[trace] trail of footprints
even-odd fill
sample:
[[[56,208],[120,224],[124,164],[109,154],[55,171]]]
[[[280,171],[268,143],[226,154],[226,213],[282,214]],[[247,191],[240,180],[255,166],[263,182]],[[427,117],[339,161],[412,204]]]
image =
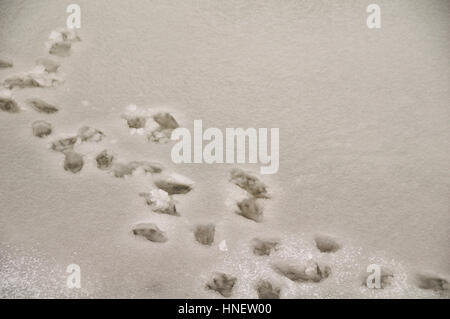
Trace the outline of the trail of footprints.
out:
[[[111,151],[105,149],[95,156],[95,165],[99,170],[108,172],[118,179],[130,176],[138,169],[153,175],[153,182],[156,187],[147,192],[138,194],[154,213],[179,216],[173,196],[187,194],[193,189],[194,183],[185,177],[172,172],[166,172],[161,164],[145,161],[132,161],[127,163],[119,161]],[[57,72],[61,64],[50,57],[36,59],[36,66],[33,70],[6,78],[2,85],[7,89],[0,92],[0,110],[7,113],[19,113],[21,109],[12,96],[12,90],[19,88],[41,87],[42,88],[56,86],[64,81]],[[231,170],[229,181],[244,190],[248,196],[244,199],[236,202],[237,214],[256,223],[263,223],[263,201],[271,199],[267,187],[255,174],[236,168]],[[146,134],[149,141],[161,144],[169,142],[172,131],[180,125],[169,112],[159,112],[155,114],[137,110],[136,106],[131,105],[126,113],[122,115],[132,133]],[[51,141],[51,149],[64,155],[63,169],[75,174],[80,172],[85,164],[83,156],[75,151],[76,143],[93,142],[100,142],[106,135],[98,129],[87,126],[81,126],[76,134]],[[333,274],[330,266],[310,259],[306,264],[277,263],[270,265],[273,271],[297,283],[319,283]],[[72,44],[81,41],[73,29],[61,29],[52,32],[46,45],[50,55],[61,57],[70,56]],[[205,288],[216,292],[225,297],[231,297],[238,278],[230,274],[218,272],[212,275],[211,279],[205,284]],[[162,244],[169,240],[165,232],[153,223],[143,222],[132,226],[132,234],[147,241]],[[434,274],[416,274],[415,282],[419,288],[437,291],[450,290],[449,281]],[[269,256],[282,245],[278,240],[265,238],[254,238],[249,244],[254,255],[258,258]],[[282,289],[268,280],[258,280],[254,286],[255,291],[260,299],[276,299],[281,297]],[[215,227],[213,223],[195,225],[192,236],[201,245],[210,246],[214,243]],[[336,239],[324,234],[317,234],[313,239],[318,250],[325,254],[338,252],[342,247]],[[40,114],[49,116],[59,111],[59,107],[37,98],[27,99],[26,104]],[[36,120],[31,124],[32,134],[38,138],[45,138],[51,135],[53,131],[52,124],[46,120]],[[391,284],[395,274],[387,268],[381,268],[381,285],[384,289]],[[10,68],[14,66],[13,61],[6,58],[0,58],[0,69]],[[361,283],[365,286],[367,276],[363,276]]]

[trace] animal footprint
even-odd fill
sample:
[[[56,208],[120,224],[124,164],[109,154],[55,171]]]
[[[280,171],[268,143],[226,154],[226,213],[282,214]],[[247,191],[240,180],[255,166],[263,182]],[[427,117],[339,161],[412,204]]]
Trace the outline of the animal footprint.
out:
[[[70,150],[72,150],[74,146],[77,142],[78,141],[78,137],[76,136],[71,136],[73,137],[69,137],[56,140],[52,142],[51,149],[55,151],[62,152]]]
[[[263,218],[263,211],[262,207],[257,201],[255,198],[247,198],[237,203],[238,209],[240,210],[236,213],[248,219],[252,220],[256,222],[261,222]]]
[[[151,207],[154,212],[163,214],[174,215],[178,216],[179,215],[176,209],[175,203],[168,193],[163,190],[159,189],[155,189],[148,193],[140,193],[139,196],[143,197],[146,201],[147,205]]]
[[[227,297],[231,297],[232,291],[234,286],[235,286],[237,279],[236,277],[223,273],[219,273],[215,274],[212,280],[206,284],[206,288],[217,292],[223,296],[229,298]]]
[[[81,141],[84,142],[88,141],[91,142],[100,142],[104,137],[105,136],[103,132],[97,129],[88,126],[84,126],[79,129],[77,134]]]
[[[447,279],[442,278],[442,277],[430,274],[424,273],[419,273],[421,274],[417,274],[415,280],[418,287],[422,289],[425,289],[437,291],[441,291],[450,290],[450,285]]]
[[[328,266],[319,264],[319,263],[311,261],[307,265],[301,266],[296,266],[288,264],[277,264],[273,266],[274,270],[280,274],[288,278],[293,281],[298,282],[313,282],[317,283],[329,277],[331,273],[331,268]]]
[[[39,112],[42,113],[50,114],[58,112],[59,108],[42,100],[37,98],[32,98],[34,99],[29,99],[26,101],[28,105],[29,105],[34,109]]]
[[[341,248],[340,244],[333,238],[329,236],[321,234],[317,234],[314,238],[317,248],[323,253],[328,253],[335,252]]]
[[[264,240],[256,238],[252,240],[253,253],[258,256],[268,256],[270,255],[272,251],[276,250],[276,249],[279,244],[279,242],[274,240]]]
[[[215,229],[215,225],[210,223],[210,224],[201,225],[197,225],[195,228],[194,233],[195,239],[201,244],[211,246],[214,241]]]
[[[64,169],[73,173],[78,173],[82,168],[84,164],[83,157],[79,154],[71,150],[66,152],[65,151]]]
[[[141,237],[149,241],[157,243],[162,243],[167,242],[168,239],[163,231],[160,230],[155,224],[151,223],[142,223],[135,226],[132,231],[135,236]]]
[[[97,167],[102,170],[107,170],[112,167],[114,158],[114,155],[107,150],[106,149],[104,150],[96,156],[96,159]]]
[[[71,47],[73,42],[77,42],[81,40],[74,29],[61,29],[52,31],[49,37],[49,41],[45,42],[50,54],[55,55],[61,57],[68,57],[71,53]]]
[[[41,138],[45,137],[51,134],[52,132],[52,126],[51,124],[47,122],[42,120],[39,120],[32,123],[32,131],[34,136]]]
[[[175,173],[165,174],[158,177],[154,180],[154,184],[159,188],[166,192],[170,195],[179,194],[185,194],[191,191],[194,183],[186,177]]]
[[[261,280],[263,281],[258,282],[256,286],[256,290],[258,294],[259,299],[280,299],[280,295],[281,289],[272,285],[272,283],[266,280]]]
[[[3,111],[10,113],[16,113],[20,112],[20,108],[16,101],[13,99],[10,91],[3,91],[1,92],[0,93],[0,109]]]
[[[43,66],[46,72],[50,73],[54,73],[57,72],[58,68],[60,67],[60,63],[48,58],[41,58],[37,60],[36,61],[36,65],[41,66]]]
[[[4,59],[0,59],[0,68],[9,68],[13,67],[13,61],[9,59],[3,58]]]
[[[267,191],[267,187],[258,177],[251,173],[238,168],[236,168],[231,171],[230,176],[230,181],[246,191],[254,198],[270,198]]]

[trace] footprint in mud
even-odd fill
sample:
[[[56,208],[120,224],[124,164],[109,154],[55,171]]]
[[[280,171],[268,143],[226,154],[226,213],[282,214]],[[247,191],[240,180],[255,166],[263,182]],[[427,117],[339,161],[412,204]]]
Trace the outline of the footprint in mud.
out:
[[[212,279],[211,281],[206,284],[206,288],[217,292],[223,296],[229,298],[227,297],[231,297],[232,291],[237,281],[237,278],[233,276],[223,273],[216,273]]]
[[[5,58],[1,58],[0,61],[0,68],[12,68],[13,66],[13,61],[9,59]]]
[[[42,113],[50,114],[55,113],[59,111],[59,108],[56,106],[48,103],[40,99],[37,98],[27,99],[26,103],[34,109],[39,112]]]
[[[281,288],[277,287],[274,287],[270,281],[264,280],[260,280],[256,285],[256,290],[258,294],[259,299],[280,299],[280,296]]]
[[[71,150],[64,152],[65,157],[64,164],[64,169],[73,173],[78,173],[82,168],[84,164],[84,161],[82,155],[75,152]]]
[[[107,170],[111,168],[113,164],[114,159],[114,155],[106,149],[104,150],[96,156],[96,160],[97,168],[98,168],[102,170]]]
[[[155,177],[154,183],[158,188],[163,190],[170,195],[179,194],[185,194],[191,191],[193,188],[194,183],[186,177],[175,173],[171,173],[169,174],[162,174],[156,178]]]
[[[141,223],[134,226],[132,231],[135,236],[141,237],[149,241],[157,243],[163,243],[168,241],[168,239],[163,231],[160,230],[155,224],[151,223]]]
[[[32,123],[32,131],[34,136],[41,138],[45,137],[51,134],[52,132],[52,126],[50,123],[43,120],[39,120]]]
[[[231,170],[230,177],[230,181],[241,188],[248,192],[252,197],[257,198],[269,198],[269,195],[267,191],[267,186],[255,175],[251,173],[238,168],[236,168]]]
[[[76,136],[73,136],[69,137],[63,138],[53,141],[51,145],[51,149],[58,152],[63,152],[71,150],[73,150],[74,146],[77,142],[78,141],[78,137]]]
[[[56,73],[60,66],[60,63],[48,58],[40,58],[36,60],[36,65],[44,67],[44,70],[49,73]]]
[[[59,30],[52,31],[49,37],[49,41],[45,42],[50,54],[55,55],[61,57],[66,57],[70,55],[71,51],[72,43],[75,42],[81,41],[81,40],[76,33],[74,29],[57,29]]]
[[[79,129],[77,134],[81,141],[84,142],[100,142],[105,136],[105,134],[101,131],[97,129],[88,126],[84,126]]]
[[[392,284],[394,277],[394,273],[389,269],[385,267],[381,267],[380,276],[379,288],[384,289],[385,288]],[[374,287],[378,288],[376,285],[375,279],[374,277],[371,281],[371,286],[368,286],[369,275],[370,277],[372,273],[369,273],[365,272],[362,276],[362,285],[369,288]]]
[[[147,193],[142,193],[138,194],[145,199],[147,205],[151,206],[152,211],[157,213],[170,215],[179,216],[178,212],[177,212],[174,200],[170,197],[168,193],[160,189],[154,189]]]
[[[291,265],[293,264],[280,263],[273,265],[273,269],[278,273],[286,277],[295,282],[312,282],[317,283],[329,277],[331,273],[331,269],[328,265],[323,265],[313,261],[309,261],[306,265],[297,266]]]
[[[251,243],[253,250],[254,255],[261,256],[268,256],[272,253],[271,252],[276,250],[279,244],[279,242],[275,240],[266,240],[255,238],[254,238]]]
[[[329,253],[338,251],[341,247],[341,245],[332,237],[327,235],[321,234],[316,234],[314,238],[315,243],[320,252],[325,253]]]
[[[194,234],[196,241],[203,245],[211,246],[212,245],[214,241],[215,231],[215,225],[211,223],[207,224],[198,225],[195,227]]]
[[[12,98],[12,95],[10,91],[3,91],[1,92],[0,93],[0,110],[10,113],[16,113],[20,112],[20,108],[16,101]]]
[[[436,291],[441,292],[450,290],[450,284],[448,280],[442,277],[427,273],[420,273],[415,276],[415,281],[418,288]]]
[[[248,219],[252,220],[256,222],[262,222],[263,218],[263,209],[261,205],[257,202],[257,199],[253,198],[247,198],[237,203],[239,210],[237,214],[242,216]]]

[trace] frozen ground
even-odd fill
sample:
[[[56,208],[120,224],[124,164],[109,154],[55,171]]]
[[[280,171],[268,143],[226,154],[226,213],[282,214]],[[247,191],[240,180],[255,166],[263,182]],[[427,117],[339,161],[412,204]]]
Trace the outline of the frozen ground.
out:
[[[269,282],[282,298],[449,297],[448,283],[440,282],[444,290],[418,288],[417,273],[450,280],[450,218],[449,19],[448,1],[377,1],[382,9],[382,29],[370,31],[365,24],[366,1],[204,1],[79,1],[82,11],[81,41],[72,43],[69,54],[50,55],[46,46],[50,33],[66,24],[65,1],[0,1],[0,59],[13,62],[13,67],[0,68],[0,81],[31,71],[42,87],[14,88],[10,92],[20,108],[19,112],[0,111],[0,297],[68,297],[221,298],[221,294],[208,287],[231,286],[231,298],[257,298],[261,279]],[[280,127],[280,172],[261,177],[271,196],[261,201],[264,207],[263,219],[260,223],[236,214],[236,204],[249,195],[228,180],[232,165],[173,164],[170,157],[171,143],[149,141],[140,129],[130,129],[124,116],[132,104],[139,108],[170,112],[181,127],[192,129],[193,119],[202,119],[205,127]],[[196,183],[188,193],[172,195],[178,215],[151,211],[169,208],[170,199],[152,191],[159,174],[140,167],[126,175],[133,160],[162,164],[165,172],[181,174]],[[278,271],[291,265],[300,266],[316,262],[329,267],[332,273],[318,281],[294,282]],[[361,278],[369,264],[380,264],[393,272],[393,281],[382,290],[370,290],[363,286]],[[84,125],[104,133],[62,152],[51,150],[51,142],[76,135]],[[81,266],[81,290],[66,288],[66,266],[74,263]],[[340,246],[335,252],[320,252],[314,240],[320,233],[334,237]],[[269,256],[254,254],[254,237],[278,242]],[[121,165],[98,169],[96,156],[106,148]],[[36,68],[35,60],[49,57],[61,65],[55,73]],[[40,138],[33,135],[32,125],[38,120],[51,124],[51,134]],[[150,223],[158,226],[168,241],[154,242],[145,239],[163,237],[137,229]],[[214,242],[208,245],[210,233],[198,233],[200,225],[214,225]],[[40,99],[57,108],[41,107],[32,106],[29,99]],[[259,166],[242,164],[242,168],[257,172]],[[147,198],[142,193],[158,195],[156,204]],[[82,165],[71,151],[81,155]]]

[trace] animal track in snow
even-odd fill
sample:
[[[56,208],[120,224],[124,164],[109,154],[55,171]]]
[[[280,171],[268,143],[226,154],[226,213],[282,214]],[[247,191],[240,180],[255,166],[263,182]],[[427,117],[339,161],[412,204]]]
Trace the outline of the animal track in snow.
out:
[[[315,243],[317,248],[323,253],[328,253],[335,252],[341,248],[340,244],[333,238],[327,235],[321,234],[317,234],[314,238]]]
[[[32,108],[41,113],[51,114],[59,111],[59,109],[57,106],[50,104],[46,102],[41,99],[35,98],[31,98],[26,101],[28,105],[30,105]]]
[[[197,242],[201,243],[200,244],[209,246],[213,244],[214,240],[215,230],[215,225],[211,223],[209,224],[196,225],[194,232],[194,236]]]
[[[78,173],[82,168],[84,164],[83,156],[71,150],[64,153],[65,157],[64,164],[64,169],[73,173]]]
[[[230,173],[230,181],[246,191],[254,198],[270,198],[267,191],[267,187],[257,176],[250,172],[248,172],[238,168],[233,168]]]
[[[9,68],[13,67],[13,61],[9,59],[5,58],[1,58],[3,59],[0,59],[0,68]]]
[[[253,198],[247,198],[237,203],[238,209],[240,210],[236,213],[248,219],[252,220],[256,222],[261,222],[263,219],[263,211],[262,207],[257,201],[257,199]]]
[[[51,149],[58,152],[62,152],[66,151],[71,150],[73,149],[78,140],[78,137],[76,136],[69,136],[71,137],[67,137],[63,138],[53,141],[51,145]]]
[[[0,92],[0,109],[3,111],[10,113],[16,113],[20,112],[20,108],[16,101],[12,98],[12,93],[8,90],[4,90]]]
[[[252,241],[252,243],[253,253],[258,256],[268,256],[270,255],[272,251],[276,250],[279,244],[279,242],[275,240],[266,240],[255,238]]]
[[[163,231],[158,228],[158,226],[152,223],[141,223],[134,226],[132,231],[135,236],[141,237],[149,241],[157,243],[162,243],[167,242],[168,239]]]
[[[39,120],[32,123],[32,131],[34,136],[41,138],[45,137],[51,134],[52,132],[52,127],[50,123],[43,120]]]
[[[157,187],[165,191],[170,195],[179,194],[185,194],[191,191],[193,188],[194,183],[186,177],[175,173],[168,174],[162,174],[154,179],[154,183]]]
[[[51,32],[49,37],[49,41],[46,42],[46,46],[48,49],[50,54],[55,55],[61,57],[66,57],[70,55],[71,51],[72,43],[81,41],[81,40],[74,29],[69,29],[63,28],[65,29],[59,29]]]
[[[49,73],[53,73],[57,72],[58,68],[60,67],[60,63],[48,58],[40,58],[36,60],[36,65],[41,66],[43,66],[45,71]]]
[[[233,288],[237,282],[237,278],[233,276],[223,273],[216,273],[213,277],[211,281],[210,281],[206,284],[206,288],[217,292],[223,296],[229,298],[227,297],[231,297]]]
[[[306,265],[295,265],[283,263],[280,263],[273,265],[273,269],[280,274],[286,277],[295,282],[313,282],[317,283],[329,277],[331,273],[331,269],[328,265],[323,265],[313,261],[309,261]]]
[[[63,82],[63,79],[56,74],[47,72],[45,67],[41,65],[37,65],[32,71],[26,72],[11,76],[4,80],[3,86],[9,89],[18,88],[48,87],[52,87],[57,85]]]
[[[151,207],[153,212],[164,214],[179,216],[179,215],[176,209],[175,202],[168,193],[163,190],[159,189],[154,189],[147,193],[142,193],[138,194],[145,199],[147,205]]]
[[[441,291],[450,290],[450,284],[448,280],[442,277],[435,275],[427,273],[420,273],[416,275],[415,280],[418,287],[422,289],[425,289],[437,291]]]
[[[273,286],[271,282],[266,280],[262,280],[258,282],[256,286],[256,290],[258,294],[259,299],[280,299],[280,296],[281,288]]]
[[[97,129],[88,126],[84,126],[79,129],[77,134],[79,138],[80,138],[82,142],[100,142],[104,137],[105,136],[103,132]]]
[[[107,150],[106,149],[104,150],[96,156],[96,159],[97,167],[102,170],[107,170],[111,168],[113,164],[114,156],[114,155]]]

